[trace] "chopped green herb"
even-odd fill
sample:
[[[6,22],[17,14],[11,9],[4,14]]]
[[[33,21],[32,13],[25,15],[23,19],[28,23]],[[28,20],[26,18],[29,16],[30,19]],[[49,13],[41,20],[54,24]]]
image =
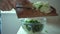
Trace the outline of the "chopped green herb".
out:
[[[43,23],[42,25],[39,21],[35,20],[31,19],[33,20],[26,20],[26,23],[32,23],[30,24],[26,24],[26,27],[28,31],[32,30],[32,32],[38,32],[42,30],[43,28]]]
[[[46,33],[49,33],[47,32],[49,31],[45,30]]]

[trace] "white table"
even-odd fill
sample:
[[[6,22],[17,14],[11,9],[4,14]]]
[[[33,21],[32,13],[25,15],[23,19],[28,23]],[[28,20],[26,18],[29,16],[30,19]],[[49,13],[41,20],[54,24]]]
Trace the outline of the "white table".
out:
[[[39,34],[60,34],[60,28],[55,25],[47,24],[43,30],[42,33],[36,33]],[[17,33],[18,34],[27,34],[21,26],[19,30]],[[48,32],[45,32],[46,29]]]
[[[46,23],[47,21],[45,17],[35,17],[37,18],[31,18],[34,19],[41,20],[39,19],[42,18],[40,19],[45,21],[44,22],[45,25],[43,30],[42,33],[36,33],[39,34],[60,34],[60,27],[56,24],[50,23]],[[18,31],[17,34],[27,34],[27,32],[23,30],[25,29],[21,28],[23,27],[21,26]],[[46,31],[47,29],[48,33],[44,31]]]

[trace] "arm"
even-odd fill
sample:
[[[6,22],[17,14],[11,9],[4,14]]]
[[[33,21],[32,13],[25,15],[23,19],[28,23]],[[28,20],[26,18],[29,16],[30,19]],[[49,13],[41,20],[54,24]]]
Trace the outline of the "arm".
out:
[[[11,0],[2,0],[2,2],[0,2],[0,9],[4,11],[7,10],[12,10],[10,9],[15,8],[15,1]]]

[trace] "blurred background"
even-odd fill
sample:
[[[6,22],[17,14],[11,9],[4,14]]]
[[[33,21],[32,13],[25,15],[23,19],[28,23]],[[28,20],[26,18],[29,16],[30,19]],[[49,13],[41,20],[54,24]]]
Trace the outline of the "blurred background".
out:
[[[1,24],[2,24],[2,34],[16,34],[18,31],[21,25],[17,17],[16,12],[12,11],[12,13],[2,13],[0,14],[0,31],[1,31]],[[41,0],[41,1],[48,1],[50,3],[50,5],[52,5],[57,11],[56,11],[58,15],[58,16],[48,16],[48,17],[46,17],[47,18],[47,23],[49,23],[49,24],[56,24],[57,26],[60,26],[60,0]],[[40,0],[29,0],[30,2],[37,2],[37,1],[40,1]],[[16,5],[15,4],[11,6],[10,5],[5,7],[8,7],[8,9],[11,9],[12,6]],[[5,5],[0,5],[0,8],[1,8],[1,6],[5,6]],[[6,1],[4,0],[5,4],[7,0]],[[3,9],[4,7],[2,9],[5,10],[5,9]],[[1,21],[3,22],[1,23]],[[2,17],[2,20],[1,20]],[[36,18],[39,19],[39,18]],[[1,2],[1,0],[0,1]],[[11,0],[10,0],[11,1]],[[1,3],[0,3],[1,4]],[[4,3],[3,3],[4,4]],[[9,3],[8,3],[9,4]],[[11,3],[12,4],[12,3]],[[7,4],[6,4],[7,5]],[[9,8],[10,7],[10,8]],[[6,9],[7,10],[7,9]],[[60,29],[59,29],[60,30]]]

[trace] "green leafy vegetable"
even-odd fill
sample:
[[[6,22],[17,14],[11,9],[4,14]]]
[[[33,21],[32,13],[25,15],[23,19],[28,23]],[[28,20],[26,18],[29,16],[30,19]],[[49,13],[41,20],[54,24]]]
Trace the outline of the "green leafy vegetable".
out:
[[[33,20],[25,20],[27,21],[25,22],[30,24],[25,24],[28,31],[31,31],[32,29],[32,32],[37,32],[42,31],[43,27],[43,23],[42,25],[39,21],[35,20],[31,19]]]
[[[46,33],[49,33],[47,32],[49,31],[45,30]]]

